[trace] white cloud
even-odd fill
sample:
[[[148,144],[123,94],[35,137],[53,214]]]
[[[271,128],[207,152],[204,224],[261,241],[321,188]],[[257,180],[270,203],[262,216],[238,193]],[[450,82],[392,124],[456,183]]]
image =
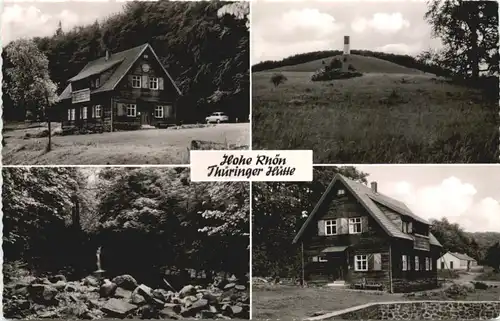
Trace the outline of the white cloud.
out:
[[[351,28],[357,33],[361,33],[368,29],[373,29],[379,32],[384,33],[394,33],[400,31],[401,29],[410,27],[410,23],[408,20],[404,19],[402,14],[398,12],[390,14],[386,13],[375,13],[370,20],[363,17],[359,17],[355,18],[351,24]]]
[[[68,30],[78,25],[82,25],[90,23],[94,21],[100,13],[97,10],[95,15],[79,15],[73,11],[65,9],[55,14],[48,14],[44,13],[34,5],[26,6],[22,6],[17,4],[5,6],[1,18],[1,28],[2,46],[13,40],[25,37],[31,37],[36,36],[40,37],[49,36],[53,34],[57,28],[59,20],[64,30]]]
[[[293,54],[318,50],[326,50],[331,49],[335,41],[342,41],[342,37],[335,34],[345,27],[337,23],[334,17],[317,9],[312,9],[306,8],[299,10],[290,10],[285,12],[280,16],[262,21],[257,25],[252,25],[252,63],[264,60],[275,59],[280,59]]]
[[[442,181],[440,184],[416,189],[409,183],[404,181],[395,182],[382,186],[381,192],[393,197],[404,202],[419,216],[426,219],[439,219],[446,217],[450,222],[460,224],[465,230],[470,232],[483,231],[495,231],[500,232],[500,203],[496,200],[490,197],[477,200],[475,198],[477,191],[473,185],[462,181],[455,177],[451,177]]]
[[[413,45],[411,45],[403,43],[396,43],[394,44],[389,44],[375,48],[377,49],[374,50],[388,53],[405,54],[409,55],[422,52],[423,47],[421,43],[411,44]]]

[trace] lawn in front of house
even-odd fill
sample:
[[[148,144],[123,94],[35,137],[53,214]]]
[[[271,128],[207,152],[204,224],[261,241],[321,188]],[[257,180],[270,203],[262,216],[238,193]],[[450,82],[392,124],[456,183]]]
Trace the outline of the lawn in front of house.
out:
[[[208,141],[220,144],[243,146],[250,146],[250,123],[231,123],[207,126],[200,128],[163,129],[152,129],[101,133],[97,134],[58,136],[52,138],[52,151],[46,152],[48,137],[36,137],[36,133],[45,129],[41,128],[29,128],[9,130],[4,132],[5,144],[2,153],[4,165],[115,165],[126,164],[130,165],[147,164],[189,164],[189,148],[192,141],[197,140]]]
[[[261,320],[270,319],[274,320],[278,319],[285,320],[301,320],[319,311],[330,312],[368,303],[390,301],[419,300],[444,300],[442,295],[428,296],[416,295],[412,297],[408,297],[401,294],[392,294],[383,292],[377,293],[372,293],[322,287],[301,288],[296,286],[281,286],[277,285],[267,286],[258,286],[254,285],[252,292],[252,319]],[[470,301],[495,301],[500,299],[500,288],[489,288],[485,290],[477,290],[467,294],[467,297],[460,299]],[[434,292],[442,290],[427,291]]]

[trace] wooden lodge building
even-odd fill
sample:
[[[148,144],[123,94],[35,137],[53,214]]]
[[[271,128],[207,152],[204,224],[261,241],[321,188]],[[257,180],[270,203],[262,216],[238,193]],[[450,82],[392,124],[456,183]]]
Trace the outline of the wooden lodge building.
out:
[[[434,288],[438,285],[436,260],[441,256],[442,246],[430,231],[429,222],[417,216],[403,203],[377,192],[377,182],[371,182],[371,188],[338,174],[334,178],[293,240],[295,244],[301,244],[304,280],[309,283],[330,283],[334,285],[347,285],[353,288],[380,290],[392,292],[409,292]]]
[[[106,56],[90,62],[76,75],[69,79],[69,83],[58,98],[59,109],[63,131],[68,131],[85,129],[99,131],[112,131],[116,129],[136,129],[145,126],[154,126],[159,127],[177,123],[176,114],[176,103],[181,93],[174,81],[162,64],[150,44],[144,44],[121,52],[113,53],[106,52]]]

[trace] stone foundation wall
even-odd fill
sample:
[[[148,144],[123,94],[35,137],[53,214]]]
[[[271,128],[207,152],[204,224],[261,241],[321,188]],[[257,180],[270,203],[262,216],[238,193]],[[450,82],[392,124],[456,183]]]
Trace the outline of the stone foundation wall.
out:
[[[309,321],[332,320],[365,320],[369,319],[374,320],[490,320],[500,316],[500,301],[403,301],[401,302],[395,302],[373,303],[334,312],[308,319]]]

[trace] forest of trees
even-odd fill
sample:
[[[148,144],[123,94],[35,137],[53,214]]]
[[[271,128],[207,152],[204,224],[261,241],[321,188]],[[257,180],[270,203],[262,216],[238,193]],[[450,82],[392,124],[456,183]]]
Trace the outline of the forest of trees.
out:
[[[140,282],[153,285],[161,283],[167,269],[191,269],[229,273],[243,278],[249,272],[249,183],[232,182],[212,183],[190,183],[188,168],[109,168],[97,170],[90,168],[5,168],[3,172],[3,246],[5,263],[22,262],[35,274],[64,274],[70,279],[77,279],[96,271],[96,249],[101,246],[102,268],[110,275],[131,274]],[[172,282],[176,286],[183,286],[188,279],[176,277]]]
[[[123,11],[89,25],[76,27],[71,30],[62,30],[61,25],[51,37],[37,37],[32,39],[42,53],[48,60],[48,71],[50,78],[56,85],[58,95],[66,87],[68,79],[76,74],[90,61],[105,55],[105,51],[115,52],[125,50],[146,43],[150,44],[183,93],[181,105],[194,106],[195,113],[184,115],[185,121],[196,121],[215,109],[224,111],[233,116],[247,119],[249,112],[249,3],[212,1],[204,2],[181,2],[160,1],[156,2],[127,2],[123,7]],[[9,74],[4,72],[4,120],[24,120],[27,113],[36,119],[42,117],[43,109],[37,100],[20,103],[15,95],[17,82]],[[2,54],[4,71],[12,68],[17,59],[8,55],[10,47],[17,45],[15,40],[5,47]]]
[[[336,173],[340,172],[345,176],[360,182],[366,183],[367,174],[359,171],[353,167],[314,167],[314,181],[301,183],[282,183],[276,182],[252,184],[252,195],[253,199],[252,208],[252,270],[254,276],[272,277],[300,278],[300,250],[298,246],[291,243],[294,237]],[[449,251],[465,253],[477,259],[480,264],[491,266],[498,269],[500,265],[500,233],[491,232],[477,233],[467,233],[457,224],[450,223],[445,218],[431,221],[431,230],[443,246],[443,252]]]

